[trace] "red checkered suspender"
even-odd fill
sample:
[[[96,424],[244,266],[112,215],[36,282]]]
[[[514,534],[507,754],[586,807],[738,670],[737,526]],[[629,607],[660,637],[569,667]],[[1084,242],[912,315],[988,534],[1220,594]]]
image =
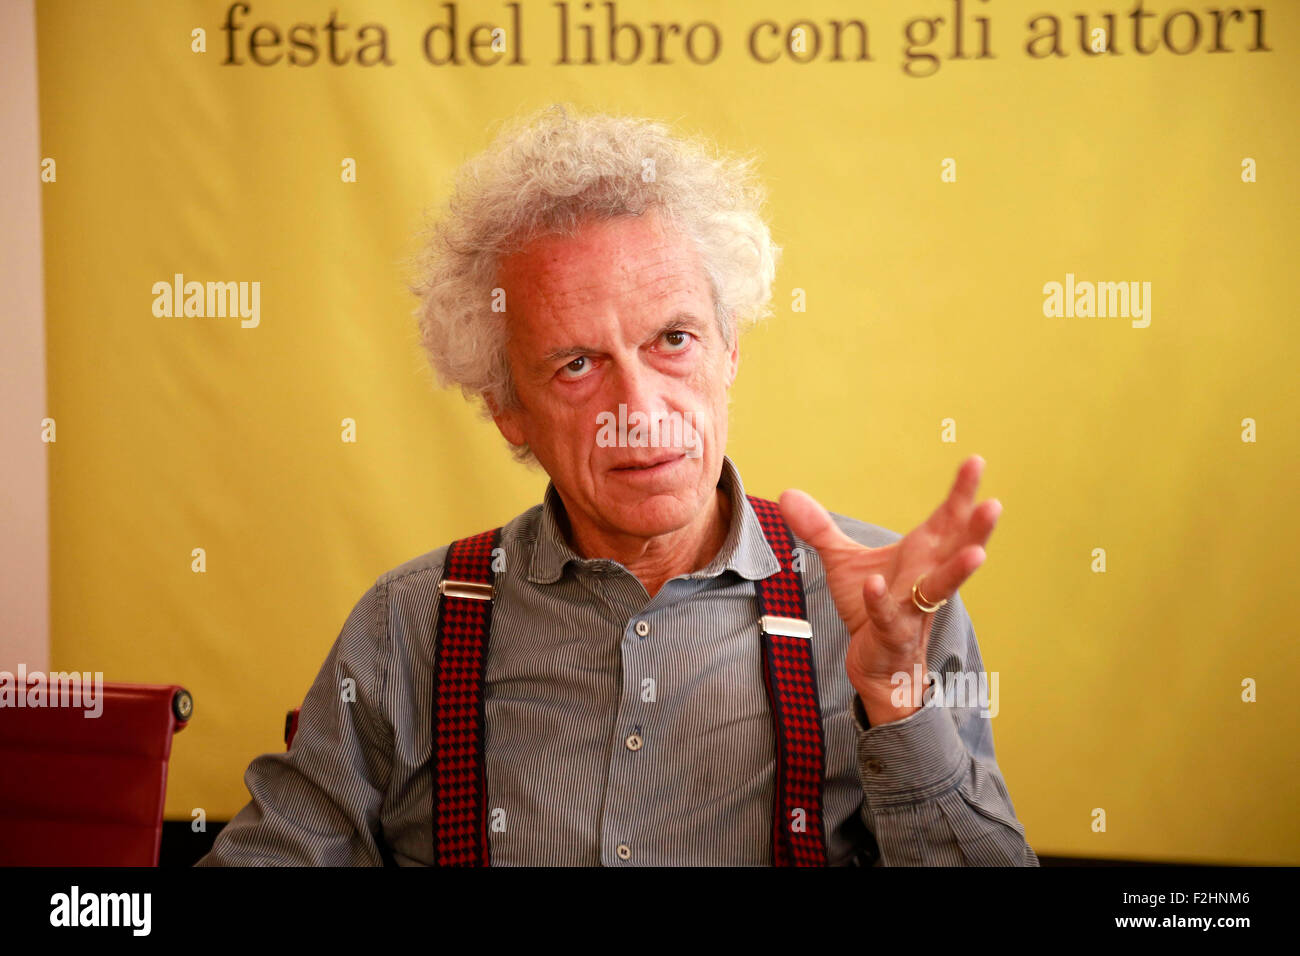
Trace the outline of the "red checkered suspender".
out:
[[[500,528],[452,543],[447,552],[438,615],[433,673],[433,734],[432,757],[434,815],[434,864],[440,866],[489,866],[484,757],[484,676],[492,606],[492,552],[498,542]]]
[[[490,866],[484,760],[484,675],[492,607],[492,552],[499,540],[500,528],[450,544],[442,583],[434,660],[433,730],[434,864],[441,866]],[[776,765],[773,822],[773,861],[775,866],[817,866],[826,864],[822,811],[824,748],[806,604],[799,572],[794,569],[794,540],[775,502],[747,496],[782,567],[776,574],[756,582],[765,680],[773,717]]]
[[[826,866],[822,814],[822,783],[824,775],[824,748],[809,624],[800,572],[795,570],[794,540],[775,502],[752,496],[748,497],[781,568],[776,574],[756,582],[762,636],[764,674],[774,722],[776,759],[773,846],[775,866]]]

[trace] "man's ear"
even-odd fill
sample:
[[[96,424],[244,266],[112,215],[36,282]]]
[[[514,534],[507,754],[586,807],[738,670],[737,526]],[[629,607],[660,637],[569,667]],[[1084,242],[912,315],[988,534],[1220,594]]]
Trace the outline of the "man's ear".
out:
[[[738,373],[739,353],[739,334],[737,331],[735,338],[728,360],[728,376],[727,385],[728,389],[731,387]]]
[[[511,445],[517,446],[525,443],[524,431],[520,419],[519,408],[505,408],[494,396],[485,394],[484,399],[496,425],[503,436]]]

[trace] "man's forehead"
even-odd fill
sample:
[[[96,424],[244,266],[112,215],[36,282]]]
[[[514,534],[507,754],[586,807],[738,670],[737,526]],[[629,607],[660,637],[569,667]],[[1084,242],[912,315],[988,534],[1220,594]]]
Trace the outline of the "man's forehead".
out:
[[[661,225],[647,214],[641,217],[626,217],[589,224],[572,236],[548,235],[537,238],[522,249],[502,259],[502,278],[507,287],[515,284],[519,295],[544,297],[560,307],[571,299],[587,300],[602,295],[620,295],[632,292],[650,295],[666,295],[692,288],[701,278],[700,263],[693,247],[682,235]]]
[[[703,310],[702,299],[708,299],[708,284],[693,248],[674,234],[643,226],[635,236],[618,235],[616,229],[604,230],[600,227],[574,237],[545,237],[502,261],[501,281],[507,297],[507,311],[513,332],[534,340],[544,340],[548,346],[579,333],[601,329],[631,331],[627,326],[659,323],[678,312],[697,314]]]
[[[707,283],[700,272],[685,261],[677,265],[662,263],[633,270],[624,269],[622,263],[612,262],[607,264],[593,263],[591,268],[579,271],[557,270],[540,273],[513,288],[506,282],[507,312],[516,312],[510,307],[512,300],[525,315],[537,314],[547,327],[554,328],[557,321],[578,320],[583,316],[617,312],[631,318],[639,313],[660,314],[666,308],[676,305],[686,308],[707,290]]]

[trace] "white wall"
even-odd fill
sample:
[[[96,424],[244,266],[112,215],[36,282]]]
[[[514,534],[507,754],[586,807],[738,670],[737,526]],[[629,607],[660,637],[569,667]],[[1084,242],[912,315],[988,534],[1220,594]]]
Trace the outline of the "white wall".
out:
[[[21,661],[31,670],[49,670],[49,564],[47,448],[40,440],[40,422],[46,415],[45,345],[35,19],[33,0],[0,1],[0,144],[0,275],[0,670],[13,671]]]

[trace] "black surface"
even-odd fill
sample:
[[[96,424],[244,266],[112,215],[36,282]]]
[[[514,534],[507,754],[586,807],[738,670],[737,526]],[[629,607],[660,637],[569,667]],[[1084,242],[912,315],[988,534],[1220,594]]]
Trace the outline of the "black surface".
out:
[[[206,832],[195,833],[189,821],[164,821],[159,866],[164,867],[191,866],[209,851],[217,835],[224,826],[226,822],[208,823]],[[1151,861],[1117,860],[1067,857],[1039,856],[1042,867],[1057,866],[1115,866],[1138,867],[1185,866],[1189,864],[1176,864]]]

